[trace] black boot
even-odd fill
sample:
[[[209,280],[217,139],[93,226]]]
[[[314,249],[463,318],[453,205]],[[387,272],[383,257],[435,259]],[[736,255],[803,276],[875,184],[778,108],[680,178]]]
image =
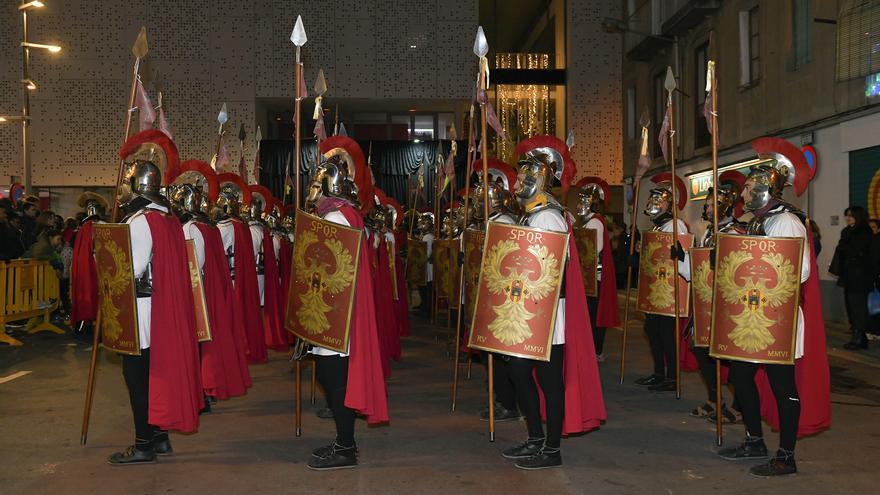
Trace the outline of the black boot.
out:
[[[642,378],[635,380],[634,384],[645,386],[651,386],[656,385],[664,381],[663,375],[656,374],[652,374]]]
[[[851,341],[843,346],[848,350],[864,350],[868,349],[868,341],[867,336],[865,331],[856,330]]]
[[[561,451],[558,448],[552,449],[544,447],[535,455],[528,458],[518,460],[515,464],[517,468],[525,470],[537,470],[563,466],[562,465]]]
[[[156,454],[160,456],[169,456],[173,454],[173,450],[168,433],[166,432],[159,432],[154,436],[153,441],[153,448]]]
[[[502,457],[509,459],[522,459],[531,457],[539,453],[544,444],[544,438],[530,438],[526,441],[507,449],[502,452]]]
[[[108,459],[108,463],[113,466],[125,466],[147,464],[152,464],[156,462],[156,453],[151,443],[144,443],[130,446],[123,451],[112,454]]]
[[[353,468],[357,466],[357,455],[356,446],[344,447],[334,442],[328,451],[321,449],[316,449],[307,464],[308,469],[323,471],[324,470],[331,470]],[[325,454],[319,457],[314,453]]]
[[[752,467],[749,471],[751,476],[763,478],[779,476],[792,475],[797,472],[797,468],[794,457],[794,452],[779,449],[774,457],[770,459],[767,463]]]
[[[717,455],[726,460],[737,461],[751,459],[764,459],[768,457],[768,453],[767,448],[762,438],[756,438],[748,437],[740,446],[719,450]]]

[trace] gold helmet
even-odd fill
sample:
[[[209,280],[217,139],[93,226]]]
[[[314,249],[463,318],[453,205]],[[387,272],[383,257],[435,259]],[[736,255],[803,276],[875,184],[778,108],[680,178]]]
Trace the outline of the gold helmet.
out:
[[[174,209],[181,213],[200,215],[207,214],[206,206],[216,201],[219,193],[219,185],[216,174],[206,162],[199,160],[188,160],[181,165],[181,172],[168,188],[168,194]]]
[[[252,200],[251,193],[246,183],[237,174],[231,173],[224,173],[217,176],[220,188],[215,210],[215,216],[217,220],[228,218],[240,218],[242,210],[250,204]]]

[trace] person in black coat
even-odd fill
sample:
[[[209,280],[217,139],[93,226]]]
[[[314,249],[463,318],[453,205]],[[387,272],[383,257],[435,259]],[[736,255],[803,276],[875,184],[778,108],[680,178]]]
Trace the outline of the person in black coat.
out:
[[[851,206],[847,211],[847,227],[841,232],[841,238],[836,251],[838,278],[837,285],[843,287],[846,307],[853,333],[851,341],[844,346],[848,350],[864,349],[868,348],[867,332],[869,321],[867,302],[868,294],[874,286],[874,272],[871,254],[873,235],[868,223],[868,215],[866,210],[859,206]]]

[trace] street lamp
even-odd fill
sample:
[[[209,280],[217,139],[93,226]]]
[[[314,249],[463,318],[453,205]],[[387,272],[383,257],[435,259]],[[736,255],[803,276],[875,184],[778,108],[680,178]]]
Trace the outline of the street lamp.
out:
[[[22,176],[26,193],[31,191],[31,165],[29,151],[29,143],[28,134],[30,122],[29,99],[29,92],[36,89],[36,85],[29,75],[29,61],[30,49],[41,49],[53,53],[61,52],[61,46],[33,43],[28,40],[28,26],[27,17],[30,10],[42,8],[46,5],[38,0],[27,1],[23,0],[18,9],[22,15],[22,41],[20,45],[22,49],[22,79],[23,89],[21,122],[22,126],[22,154],[23,172]]]

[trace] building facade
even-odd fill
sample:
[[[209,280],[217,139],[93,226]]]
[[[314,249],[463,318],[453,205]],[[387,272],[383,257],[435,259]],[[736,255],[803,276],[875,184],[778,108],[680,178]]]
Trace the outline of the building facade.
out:
[[[879,1],[769,0],[624,0],[625,21],[623,74],[624,128],[624,173],[631,178],[638,158],[641,114],[650,116],[650,148],[653,159],[652,172],[667,170],[656,141],[668,98],[662,84],[668,67],[673,67],[678,89],[674,94],[677,171],[688,187],[690,199],[682,215],[693,231],[700,232],[706,227],[700,217],[705,190],[711,179],[711,139],[702,110],[706,95],[706,60],[715,59],[718,84],[719,167],[732,167],[756,157],[749,144],[755,138],[769,135],[784,138],[798,146],[812,146],[817,169],[806,193],[799,198],[786,191],[786,199],[804,209],[821,230],[823,248],[818,259],[827,318],[842,319],[842,296],[827,268],[845,221],[843,212],[851,203],[868,207],[872,216],[878,216],[870,183],[880,167],[880,117],[875,85],[880,67],[880,52],[874,61],[871,55],[880,48],[880,5]],[[645,217],[638,216],[641,227],[648,227]],[[639,199],[644,204],[648,186]]]

